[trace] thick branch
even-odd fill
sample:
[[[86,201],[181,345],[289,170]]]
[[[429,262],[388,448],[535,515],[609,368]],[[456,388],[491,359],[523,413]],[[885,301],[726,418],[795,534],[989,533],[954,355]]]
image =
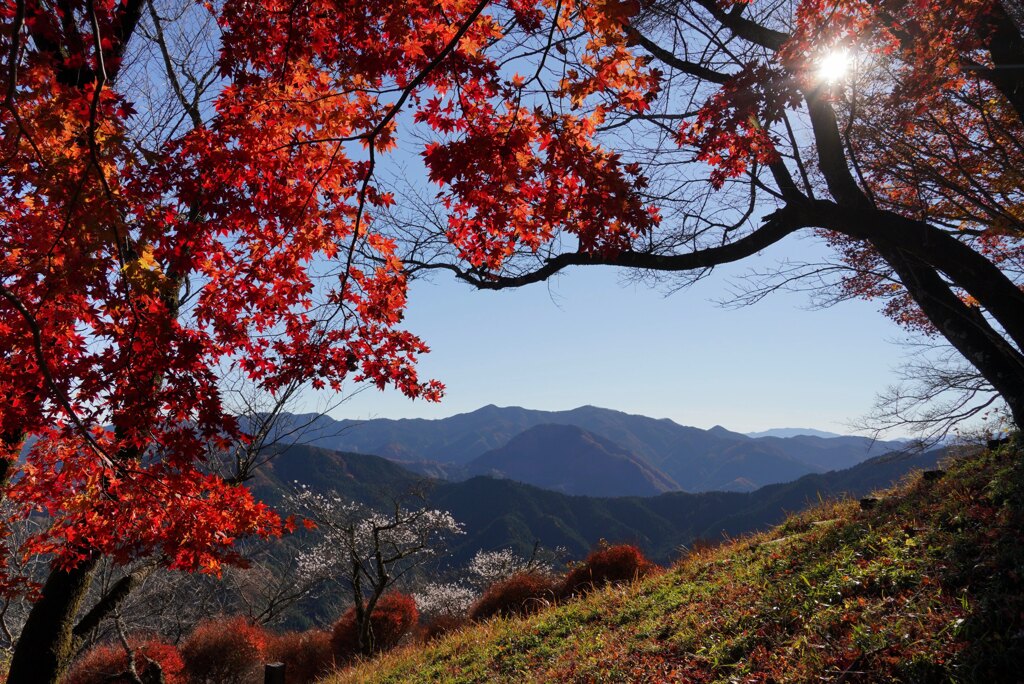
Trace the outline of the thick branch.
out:
[[[515,276],[496,275],[465,270],[451,264],[429,264],[410,262],[413,268],[453,270],[457,277],[481,289],[499,290],[518,287],[546,280],[569,266],[603,265],[671,272],[698,270],[747,258],[799,229],[815,227],[836,231],[857,240],[871,242],[882,241],[914,257],[920,262],[944,273],[958,286],[975,298],[999,323],[1018,347],[1024,350],[1024,293],[996,266],[985,257],[947,233],[924,222],[911,219],[866,204],[850,207],[828,200],[803,200],[788,203],[786,207],[766,217],[764,226],[743,238],[721,246],[670,255],[627,251],[608,255],[573,252],[559,254],[546,260],[535,270]]]
[[[148,566],[129,573],[117,581],[78,622],[73,629],[73,636],[77,639],[83,638],[96,627],[127,598],[152,568]]]
[[[697,3],[710,13],[714,18],[740,38],[774,51],[779,50],[786,41],[790,38],[789,34],[771,29],[743,17],[741,13],[744,5],[740,2],[730,11],[723,10],[718,0],[697,0]]]
[[[847,164],[846,155],[835,112],[820,92],[805,92],[804,96],[806,101],[819,157],[819,166],[831,194],[839,204],[854,207],[870,205],[869,199],[857,184]]]
[[[730,79],[731,75],[713,70],[701,64],[680,58],[670,51],[658,45],[634,28],[627,25],[625,28],[628,38],[634,41],[648,51],[656,58],[665,64],[679,71],[701,79],[719,84],[724,84]]]
[[[451,270],[461,279],[480,289],[498,290],[518,287],[544,281],[569,266],[586,265],[603,265],[666,271],[683,271],[700,269],[737,261],[750,256],[775,243],[804,226],[804,221],[800,219],[800,209],[792,206],[767,216],[763,227],[734,242],[721,246],[698,250],[684,254],[672,255],[625,251],[609,255],[591,254],[579,252],[563,253],[549,259],[536,270],[517,276],[504,276],[464,270],[452,264],[434,264],[410,262],[413,268]]]
[[[996,86],[1012,105],[1020,118],[1024,121],[1024,37],[1016,24],[999,2],[993,2],[989,20],[987,46],[994,65],[993,69],[986,70],[986,75],[992,84]]]
[[[81,86],[94,82],[98,75],[89,65],[90,60],[86,59],[85,48],[75,22],[74,8],[68,3],[60,3],[60,9],[66,46],[54,41],[45,30],[46,22],[32,21],[26,22],[36,48],[41,52],[49,54],[58,65],[55,76],[58,82],[70,86]],[[106,75],[107,81],[113,81],[117,75],[129,42],[137,27],[141,17],[143,0],[128,0],[117,8],[116,33],[112,47],[105,57],[114,59]],[[82,59],[70,59],[73,57],[81,57]]]
[[[881,240],[871,242],[893,268],[922,311],[943,335],[985,378],[1006,401],[1017,425],[1024,425],[1024,358],[997,333],[980,312],[964,304],[941,278],[935,270],[914,256]]]
[[[995,265],[984,256],[947,233],[924,222],[907,218],[886,210],[871,208],[850,208],[824,201],[817,201],[812,204],[812,225],[840,232],[853,238],[873,242],[883,240],[946,274],[955,284],[969,293],[996,319],[1019,348],[1024,349],[1024,293]]]

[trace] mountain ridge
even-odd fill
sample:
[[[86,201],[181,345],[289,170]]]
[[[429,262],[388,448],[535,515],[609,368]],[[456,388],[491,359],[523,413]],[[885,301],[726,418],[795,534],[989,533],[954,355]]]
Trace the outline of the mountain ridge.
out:
[[[338,420],[328,417],[294,416],[295,421],[313,421],[300,440],[334,450],[379,455],[404,464],[420,472],[455,481],[475,474],[466,465],[488,452],[499,449],[524,432],[541,424],[571,425],[615,444],[661,475],[655,478],[675,482],[680,491],[696,492],[729,489],[753,490],[760,486],[790,480],[805,474],[852,466],[868,458],[904,446],[898,443],[877,442],[861,437],[824,438],[811,436],[753,438],[718,426],[708,430],[681,425],[669,419],[658,419],[588,405],[565,411],[541,411],[519,407],[500,407],[490,404],[476,410],[441,419],[406,419]]]
[[[747,436],[752,438],[769,437],[781,437],[786,438],[800,436],[811,436],[825,438],[834,438],[848,436],[843,434],[811,428],[800,428],[787,427],[783,428],[773,428],[761,431],[743,433]]]
[[[602,496],[654,495],[681,489],[671,478],[613,442],[572,425],[543,424],[528,429],[515,436],[504,446],[488,451],[467,464],[469,475],[493,475],[563,493]]]

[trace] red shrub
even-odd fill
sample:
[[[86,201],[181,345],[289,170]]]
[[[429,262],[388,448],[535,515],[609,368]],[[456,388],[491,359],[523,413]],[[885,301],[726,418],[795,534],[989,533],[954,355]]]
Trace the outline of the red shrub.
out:
[[[489,587],[470,609],[469,616],[471,620],[481,620],[495,616],[525,615],[536,611],[552,602],[555,598],[556,581],[547,575],[536,573],[518,573]]]
[[[304,632],[294,632],[269,636],[265,653],[266,660],[285,663],[286,684],[307,684],[328,673],[334,668],[335,661],[331,645],[331,633],[321,630],[311,630]]]
[[[261,628],[252,624],[242,616],[216,618],[200,623],[181,646],[181,652],[192,684],[241,684],[252,678],[254,672],[262,663],[267,635]]]
[[[595,588],[610,584],[632,581],[649,574],[657,567],[651,561],[647,560],[639,549],[632,545],[615,545],[593,551],[584,562],[571,570],[562,583],[561,596],[566,597],[584,594]]]
[[[419,631],[417,637],[424,642],[430,642],[462,627],[469,621],[463,616],[459,616],[442,614],[435,617],[428,621]]]
[[[94,647],[78,660],[63,680],[63,684],[128,684],[132,680],[125,674],[128,668],[128,658],[122,643],[112,643]],[[156,669],[160,667],[166,684],[186,684],[187,680],[183,662],[178,650],[174,645],[154,639],[130,639],[129,644],[133,651],[136,671],[142,681],[146,682],[159,680]]]
[[[396,592],[389,592],[379,599],[370,617],[370,625],[373,653],[393,649],[400,641],[418,622],[418,614],[414,599],[410,596]],[[354,608],[350,608],[335,624],[331,642],[338,661],[348,660],[359,653],[358,640],[358,632]]]

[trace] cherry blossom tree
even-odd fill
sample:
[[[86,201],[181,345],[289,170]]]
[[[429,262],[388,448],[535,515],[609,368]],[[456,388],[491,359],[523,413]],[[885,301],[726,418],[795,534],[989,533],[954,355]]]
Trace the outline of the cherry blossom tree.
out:
[[[373,637],[370,618],[377,603],[387,590],[408,574],[439,554],[449,536],[463,533],[462,528],[448,512],[423,507],[410,508],[401,500],[395,500],[388,512],[376,511],[364,505],[348,501],[333,492],[322,494],[304,487],[288,499],[289,508],[298,512],[314,528],[320,539],[298,556],[298,572],[305,577],[326,578],[343,587],[349,594],[354,609],[359,652],[373,653]]]

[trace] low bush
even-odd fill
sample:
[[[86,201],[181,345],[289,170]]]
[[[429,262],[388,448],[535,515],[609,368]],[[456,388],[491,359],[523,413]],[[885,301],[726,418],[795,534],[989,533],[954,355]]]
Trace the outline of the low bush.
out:
[[[94,647],[76,662],[63,680],[63,684],[130,684],[133,680],[128,674],[128,655],[122,643],[110,643]],[[182,658],[177,648],[172,644],[155,639],[129,639],[129,646],[133,652],[136,672],[140,680],[146,684],[161,682],[165,684],[186,684],[187,679]]]
[[[268,636],[265,652],[266,660],[285,663],[286,684],[308,684],[329,673],[334,667],[335,662],[331,642],[331,633],[316,629],[303,632],[294,632]]]
[[[632,545],[614,545],[592,551],[584,562],[571,570],[563,581],[560,592],[563,598],[585,594],[595,588],[610,584],[632,581],[651,574],[657,566],[647,559],[637,547]]]
[[[422,642],[429,643],[466,625],[468,621],[466,617],[447,614],[443,614],[433,617],[420,627],[417,635]]]
[[[268,635],[260,628],[241,616],[215,618],[200,623],[182,644],[181,653],[192,684],[242,684],[251,680],[262,663]]]
[[[490,586],[471,608],[469,614],[470,619],[478,621],[496,616],[509,617],[515,615],[525,615],[536,611],[552,603],[556,597],[557,581],[547,574],[525,572],[513,575]]]
[[[395,647],[405,635],[411,631],[418,621],[418,614],[414,597],[396,592],[388,592],[379,599],[370,616],[370,630],[372,642],[364,654],[386,651]],[[360,654],[358,630],[354,606],[348,610],[334,625],[331,643],[336,657],[341,662],[347,661]]]

